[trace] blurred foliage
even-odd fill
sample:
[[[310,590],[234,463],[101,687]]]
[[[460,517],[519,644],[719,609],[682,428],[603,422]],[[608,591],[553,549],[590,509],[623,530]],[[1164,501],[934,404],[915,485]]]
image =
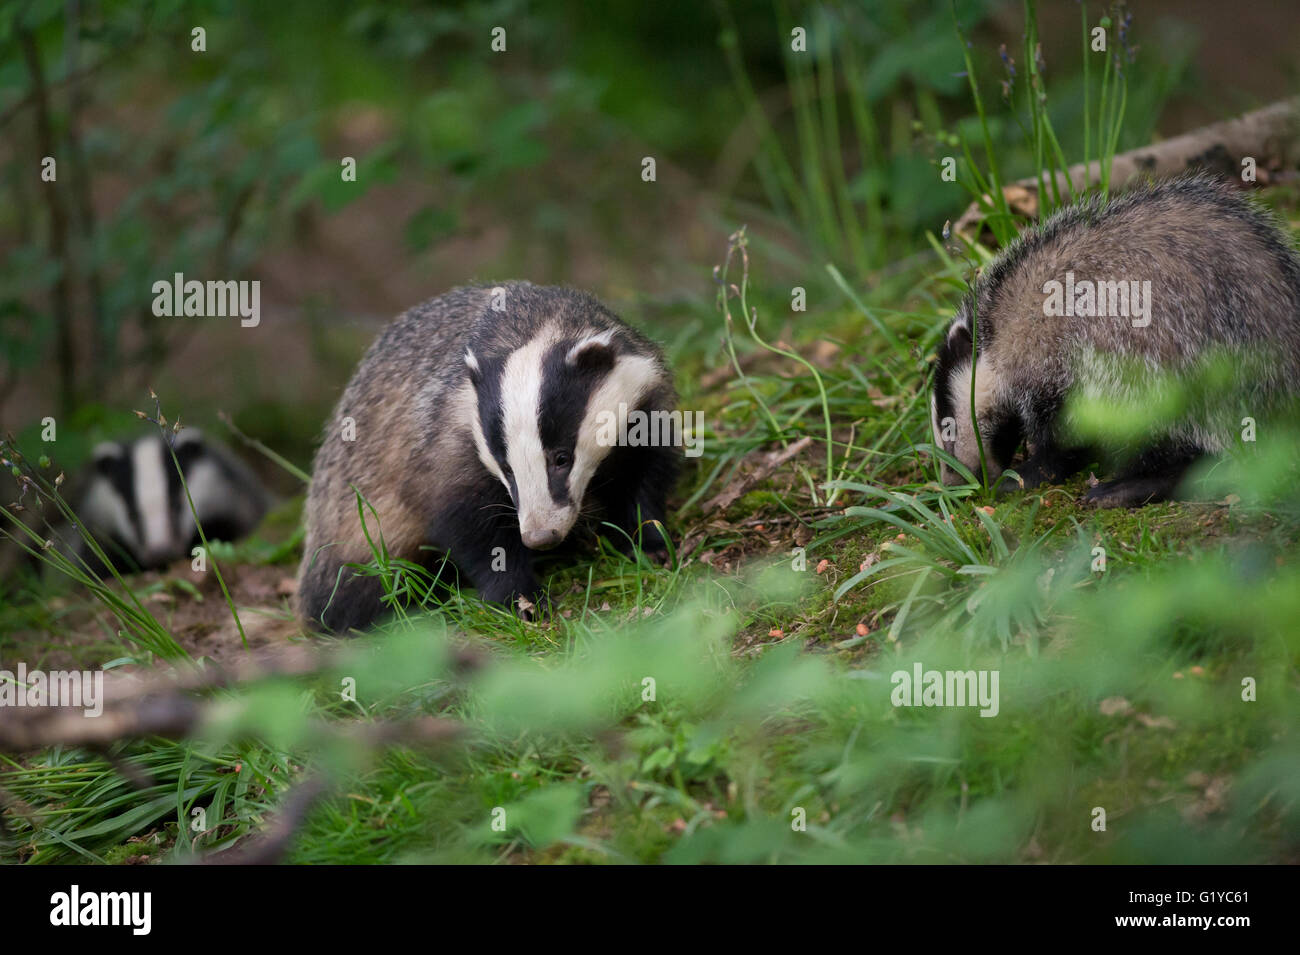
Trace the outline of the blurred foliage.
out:
[[[826,444],[827,460],[791,462],[792,480],[745,495],[746,519],[795,518],[846,574],[816,590],[791,572],[782,537],[769,530],[758,560],[749,528],[717,518],[700,546],[770,565],[760,577],[714,572],[706,561],[654,570],[607,554],[551,576],[562,613],[542,628],[455,593],[430,616],[402,616],[316,677],[270,678],[208,694],[217,714],[195,741],[135,740],[114,753],[151,777],[142,791],[98,754],[59,749],[3,762],[0,786],[32,810],[10,821],[5,851],[25,862],[122,861],[134,836],[173,861],[253,835],[308,772],[329,779],[334,793],[308,819],[290,857],[297,862],[476,861],[1252,862],[1294,858],[1300,839],[1295,550],[1297,443],[1275,431],[1207,476],[1237,534],[1179,553],[1149,511],[1105,524],[1046,495],[977,509],[974,489],[937,487],[911,438],[927,432],[925,362],[969,270],[934,241],[926,276],[883,305],[865,295],[969,199],[962,184],[941,182],[935,163],[962,143],[985,141],[1005,181],[1037,171],[1042,118],[1012,96],[972,107],[966,57],[987,91],[1006,68],[987,39],[992,3],[915,0],[886,4],[676,3],[593,8],[576,0],[443,3],[39,2],[0,9],[0,255],[0,391],[51,366],[64,394],[62,457],[127,420],[95,403],[153,373],[187,331],[148,319],[149,283],[172,273],[245,275],[270,249],[382,184],[419,197],[391,227],[412,257],[506,222],[515,244],[541,240],[561,277],[582,234],[607,258],[646,266],[647,237],[627,185],[643,154],[721,194],[725,216],[763,219],[749,234],[793,236],[771,261],[843,292],[854,307],[803,319],[833,350],[815,372],[782,329],[758,333],[789,307],[782,281],[750,334],[775,362],[712,388],[684,381],[710,409],[708,447],[682,512],[733,480],[754,450],[811,433]],[[1000,671],[1000,715],[891,705],[891,676],[923,667]],[[1149,141],[1161,102],[1181,81],[1189,48],[1175,32],[1131,64],[1118,150]],[[127,582],[101,599],[122,625],[105,627],[110,666],[188,655]],[[459,721],[465,740],[438,752],[366,744],[351,729],[425,716]],[[1084,86],[1076,62],[1049,63],[1051,124],[1067,157],[1083,154]],[[251,381],[246,406],[262,433],[307,442],[304,408],[270,406]],[[301,303],[321,366],[351,364],[328,304]],[[38,591],[22,606],[3,607],[5,623],[56,633],[67,610]],[[718,325],[666,311],[683,328],[669,349],[697,369]],[[60,156],[60,190],[32,189],[44,115]],[[469,677],[450,666],[453,643],[484,645],[489,661]],[[220,560],[284,561],[284,544],[215,550]],[[188,36],[199,24],[222,55],[193,56]],[[807,23],[809,59],[789,56],[790,28]],[[359,188],[342,188],[339,156],[358,158]],[[507,26],[508,52],[490,53],[490,29]],[[821,491],[855,496],[849,505],[823,511]],[[1094,806],[1111,814],[1107,832],[1089,828]],[[1231,778],[1232,796],[1210,798],[1215,780]],[[691,263],[684,290],[704,283],[700,263]],[[210,826],[192,830],[193,809],[206,808]],[[48,109],[33,97],[38,75],[49,91]],[[1104,571],[1094,569],[1099,540],[1111,555]],[[356,701],[339,694],[342,679],[356,680]],[[1245,678],[1257,681],[1256,702],[1242,700]]]
[[[1086,645],[1086,653],[1038,658],[959,640],[946,626],[907,628],[905,642],[882,646],[862,667],[845,670],[791,642],[767,649],[753,664],[730,653],[732,640],[751,612],[710,585],[665,616],[630,627],[606,628],[593,617],[568,654],[498,654],[467,681],[450,669],[450,632],[435,621],[416,622],[356,645],[325,672],[304,681],[275,679],[228,692],[198,741],[132,744],[123,752],[157,779],[157,798],[136,793],[97,758],[57,753],[0,775],[0,784],[46,818],[38,831],[19,816],[14,833],[34,862],[94,858],[132,832],[169,819],[184,825],[197,805],[209,811],[209,831],[171,844],[170,858],[185,859],[194,848],[229,846],[265,810],[268,798],[305,773],[323,775],[347,793],[393,791],[371,807],[370,821],[344,826],[338,817],[366,795],[336,799],[314,816],[295,857],[301,861],[464,861],[571,851],[586,861],[753,862],[1006,862],[1046,851],[1052,861],[1243,862],[1266,860],[1300,840],[1300,704],[1288,681],[1300,648],[1291,622],[1300,611],[1300,581],[1259,575],[1242,561],[1208,554],[1191,567],[1163,566],[1119,589],[1073,578],[1059,609],[1058,641]],[[901,709],[890,702],[894,674],[916,664],[932,670],[996,670],[1001,674],[997,716],[986,720],[973,708]],[[329,727],[422,715],[451,716],[470,732],[462,742],[432,756],[404,749],[382,753]],[[1207,816],[1197,810],[1197,783],[1182,780],[1189,765],[1211,776],[1233,766],[1242,792]],[[1217,663],[1200,677],[1185,674],[1217,634]],[[1149,757],[1156,777],[1130,780],[1127,765]],[[1103,833],[1089,826],[1093,807],[1105,807],[1111,820]],[[789,570],[764,582],[767,589],[798,587]],[[356,680],[356,703],[340,698],[344,679]],[[57,798],[71,798],[74,809],[45,815]],[[1257,685],[1254,703],[1242,695],[1246,677]]]
[[[59,341],[54,358],[40,349],[5,348],[12,374],[43,363],[55,367],[62,415],[68,416],[86,400],[104,396],[109,379],[150,374],[199,323],[157,321],[150,312],[153,282],[180,272],[204,277],[242,274],[280,217],[284,192],[320,154],[309,116],[277,108],[260,83],[267,70],[268,50],[244,43],[219,60],[189,55],[189,24],[229,9],[229,4],[104,4],[93,10],[56,3],[7,5],[0,19],[0,43],[27,51],[25,78],[14,101],[29,104],[6,119],[25,130],[4,158],[5,234],[16,233],[23,243],[5,248],[5,313],[27,315],[38,336]],[[58,159],[56,183],[34,185],[44,155]],[[176,94],[160,104],[152,78],[171,75]],[[119,198],[104,216],[91,191],[110,188]],[[107,104],[116,104],[115,123],[99,120]],[[75,23],[64,19],[69,10],[83,10]]]
[[[952,133],[974,134],[957,27],[973,39],[977,69],[993,71],[997,54],[977,37],[994,4],[973,0],[904,0],[867,9],[836,3],[669,3],[605,9],[596,21],[578,0],[421,3],[293,2],[269,5],[213,0],[138,3],[37,1],[7,5],[0,15],[0,124],[10,145],[0,155],[0,256],[0,395],[47,367],[64,416],[85,403],[136,394],[201,323],[153,319],[151,282],[180,272],[202,278],[254,275],[261,256],[380,185],[399,185],[412,195],[404,221],[390,223],[413,258],[451,237],[472,238],[509,222],[503,262],[521,263],[526,249],[543,249],[542,272],[559,278],[568,272],[579,247],[598,246],[604,259],[635,263],[647,253],[645,239],[632,224],[647,200],[628,187],[643,154],[658,157],[662,176],[679,169],[730,204],[728,214],[783,220],[800,235],[806,282],[827,282],[820,266],[837,262],[859,285],[912,250],[963,201],[963,187],[939,181],[935,165]],[[1166,36],[1129,76],[1129,110],[1118,148],[1148,140],[1160,101],[1178,84],[1187,60],[1187,43]],[[1066,151],[1077,155],[1083,96],[1076,63],[1053,67],[1053,109]],[[1035,153],[1013,111],[991,108],[987,127],[1009,177],[1032,170]],[[58,186],[39,182],[40,159],[58,157]],[[791,53],[794,24],[807,28],[808,55]],[[339,158],[357,158],[357,182],[341,181]],[[207,53],[191,51],[191,29],[206,29]],[[506,52],[488,49],[494,27],[507,30]]]

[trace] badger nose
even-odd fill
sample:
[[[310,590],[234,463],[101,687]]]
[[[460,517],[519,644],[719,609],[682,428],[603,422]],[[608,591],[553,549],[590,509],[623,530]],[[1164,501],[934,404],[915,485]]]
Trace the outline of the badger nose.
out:
[[[522,543],[529,549],[541,551],[548,550],[558,545],[563,540],[563,535],[559,530],[550,529],[521,532]]]

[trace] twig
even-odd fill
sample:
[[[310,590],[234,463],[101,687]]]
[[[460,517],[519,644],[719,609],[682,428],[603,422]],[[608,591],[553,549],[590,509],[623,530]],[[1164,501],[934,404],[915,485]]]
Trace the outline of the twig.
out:
[[[1215,123],[1157,143],[1136,148],[1114,156],[1111,165],[1111,186],[1118,187],[1141,175],[1168,176],[1193,168],[1230,165],[1233,175],[1240,173],[1239,161],[1246,156],[1253,156],[1261,169],[1272,163],[1284,164],[1294,159],[1300,139],[1300,97],[1278,102],[1235,118]],[[1080,193],[1100,180],[1100,160],[1093,159],[1087,164],[1077,163],[1064,172],[1054,172],[1060,186]],[[985,216],[979,201],[969,206],[953,227],[960,233],[971,234]],[[1037,198],[1040,185],[1034,176],[1006,185],[1006,191],[1014,196],[1019,189]]]
[[[35,751],[54,745],[100,748],[120,740],[156,735],[180,739],[196,729],[208,712],[209,704],[195,694],[201,691],[233,687],[275,677],[308,675],[342,663],[353,650],[324,650],[313,644],[287,646],[268,653],[242,655],[227,667],[210,662],[203,668],[192,667],[139,675],[111,672],[104,675],[101,715],[88,720],[79,706],[7,707],[5,719],[0,722],[0,753],[18,753]],[[454,649],[451,664],[459,676],[483,666],[487,657],[471,647]],[[382,728],[387,724],[374,724],[377,728],[361,731],[374,734],[367,744],[380,743],[384,733],[421,735],[419,730]]]
[[[784,449],[766,454],[764,458],[752,472],[735,482],[703,505],[703,510],[706,515],[728,508],[757,484],[768,477],[772,472],[800,454],[810,446],[813,440],[812,436],[805,436]]]
[[[292,789],[272,822],[258,835],[246,839],[235,848],[207,854],[201,862],[208,865],[272,865],[280,861],[315,803],[334,788],[329,778],[323,775],[312,775]],[[455,721],[427,716],[400,723],[354,724],[340,729],[338,734],[371,751],[393,745],[406,745],[426,748],[442,746],[462,738],[464,727]]]
[[[231,416],[226,411],[218,411],[217,416],[237,438],[247,446],[257,451],[306,484],[310,484],[310,475],[267,446],[262,442],[246,434],[235,425]]]
[[[245,839],[233,849],[210,852],[203,857],[202,865],[274,865],[281,860],[293,838],[313,806],[329,788],[322,776],[312,776],[293,788],[285,799],[281,809],[272,821],[259,835]]]
[[[81,68],[47,84],[47,90],[53,91],[64,85],[73,84],[101,70],[112,57],[106,57],[95,63]],[[0,115],[0,130],[22,111],[36,102],[36,96],[34,90],[11,103]]]

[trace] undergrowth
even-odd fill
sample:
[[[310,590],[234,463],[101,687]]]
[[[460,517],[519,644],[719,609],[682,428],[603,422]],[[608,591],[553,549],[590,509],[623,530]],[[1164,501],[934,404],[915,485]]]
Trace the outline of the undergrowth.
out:
[[[432,861],[633,862],[1294,862],[1300,842],[1297,529],[1295,470],[1300,441],[1277,435],[1205,478],[1200,501],[1103,514],[1079,506],[1083,476],[1064,487],[996,496],[966,471],[966,484],[942,486],[928,420],[929,354],[989,250],[931,234],[929,258],[879,287],[848,280],[833,263],[820,263],[846,304],[783,318],[784,291],[764,289],[743,228],[720,257],[718,313],[693,317],[721,334],[721,349],[708,353],[684,336],[672,351],[686,405],[705,411],[704,450],[680,488],[667,567],[592,537],[584,558],[542,563],[550,613],[535,623],[460,590],[453,577],[393,558],[382,544],[382,516],[357,503],[372,529],[372,560],[349,570],[379,577],[392,615],[374,635],[339,641],[302,634],[337,653],[324,670],[300,678],[273,674],[207,694],[220,715],[189,739],[127,741],[104,753],[58,749],[2,760],[0,807],[7,858],[28,863],[178,861],[239,845],[308,777],[329,780],[329,791],[293,840],[288,860],[302,863]],[[812,89],[833,87],[834,60],[824,53],[802,83],[801,162],[763,146],[770,187],[824,245],[842,247],[857,276],[877,266],[884,246],[855,213],[882,200],[851,195],[827,162],[836,120]],[[22,527],[25,514],[3,511],[20,543],[118,622],[97,652],[113,665],[202,667],[157,617],[146,580],[97,577]],[[1050,116],[1031,3],[1020,68],[1006,55],[1008,109],[1019,108],[1046,212],[1083,191],[1056,175],[1068,165]],[[977,121],[960,135],[964,182],[1000,243],[1023,225],[1006,205],[976,56],[958,24]],[[1126,114],[1127,19],[1103,21],[1113,42],[1085,111],[1084,160],[1098,160],[1103,182]],[[997,701],[983,707],[899,706],[898,686],[916,670],[997,673]],[[453,721],[464,733],[436,749],[367,743],[364,730],[425,718]],[[293,567],[295,537],[214,549],[223,566]],[[15,635],[0,645],[9,659],[25,634],[68,635],[61,617],[31,601],[5,610]],[[711,502],[756,468],[756,457],[808,437],[809,450],[720,508]],[[76,524],[57,486],[6,443],[6,461],[28,493]],[[468,674],[451,662],[468,645],[486,658]],[[847,107],[865,143],[872,135],[851,92]],[[254,610],[221,585],[234,616]],[[984,167],[964,134],[978,129]]]

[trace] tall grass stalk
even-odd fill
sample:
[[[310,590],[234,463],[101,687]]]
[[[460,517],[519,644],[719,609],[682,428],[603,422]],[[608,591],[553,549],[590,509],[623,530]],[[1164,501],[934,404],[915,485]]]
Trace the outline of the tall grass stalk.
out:
[[[1010,222],[1011,214],[1004,193],[986,113],[970,51],[971,46],[962,29],[956,7],[956,0],[952,0],[951,5],[956,34],[961,45],[966,74],[973,101],[979,118],[988,171],[987,200],[980,196],[981,204],[997,212],[1004,223]]]
[[[62,540],[57,542],[67,548],[67,554],[55,546],[58,530],[49,539],[27,523],[20,513],[29,513],[21,503],[0,507],[0,513],[11,527],[0,527],[0,534],[15,544],[32,559],[86,588],[108,609],[123,627],[126,637],[138,647],[165,659],[185,659],[188,654],[144,605],[124,579],[113,560],[80,520],[61,493],[62,474],[53,483],[24,472],[22,454],[8,442],[0,442],[0,463],[14,474],[21,487],[20,503],[30,491],[40,508],[51,507],[56,511],[55,521],[62,521],[77,534],[92,558],[107,570],[117,585],[116,590],[81,553],[77,544]]]
[[[729,290],[735,286],[728,285],[727,278],[733,256],[738,252],[741,258],[742,272],[739,285],[736,289],[740,307],[748,330],[755,343],[766,350],[798,363],[808,370],[816,386],[821,406],[826,446],[826,480],[828,487],[834,480],[834,443],[828,397],[822,377],[814,365],[795,351],[783,349],[768,342],[760,335],[757,326],[757,308],[749,305],[747,297],[749,280],[749,260],[745,230],[743,226],[729,237],[728,253],[719,273],[721,286],[719,296],[728,330],[732,322],[729,301]],[[775,419],[755,390],[750,389],[769,420],[775,424]],[[828,504],[834,501],[837,492],[832,489],[823,503]]]
[[[1100,193],[1103,198],[1109,194],[1112,165],[1127,105],[1127,82],[1119,63],[1120,51],[1115,49],[1115,42],[1118,38],[1118,31],[1112,32],[1113,22],[1111,17],[1105,16],[1100,19],[1100,25],[1106,32],[1106,44],[1105,63],[1098,106],[1097,133]]]
[[[248,640],[236,607],[217,560],[212,551],[174,448],[175,438],[181,427],[179,420],[169,429],[162,413],[158,396],[150,389],[150,396],[155,404],[155,417],[151,418],[142,412],[136,411],[137,416],[154,424],[159,428],[161,438],[168,451],[175,469],[198,533],[205,558],[210,565],[240,637],[244,649],[248,650]]]
[[[882,162],[880,137],[866,92],[865,73],[850,43],[838,42],[845,32],[833,13],[820,7],[809,29],[810,52],[793,51],[788,41],[781,44],[794,129],[793,160],[789,156],[755,92],[742,59],[737,27],[728,2],[715,0],[723,27],[720,42],[733,83],[759,144],[754,165],[771,207],[779,214],[792,216],[800,231],[828,259],[851,265],[858,279],[865,280],[872,269],[882,267],[886,247],[882,190],[866,172]],[[841,97],[847,105],[863,192],[859,197],[845,170],[840,111]],[[787,39],[790,27],[801,23],[783,1],[777,4],[777,18]]]

